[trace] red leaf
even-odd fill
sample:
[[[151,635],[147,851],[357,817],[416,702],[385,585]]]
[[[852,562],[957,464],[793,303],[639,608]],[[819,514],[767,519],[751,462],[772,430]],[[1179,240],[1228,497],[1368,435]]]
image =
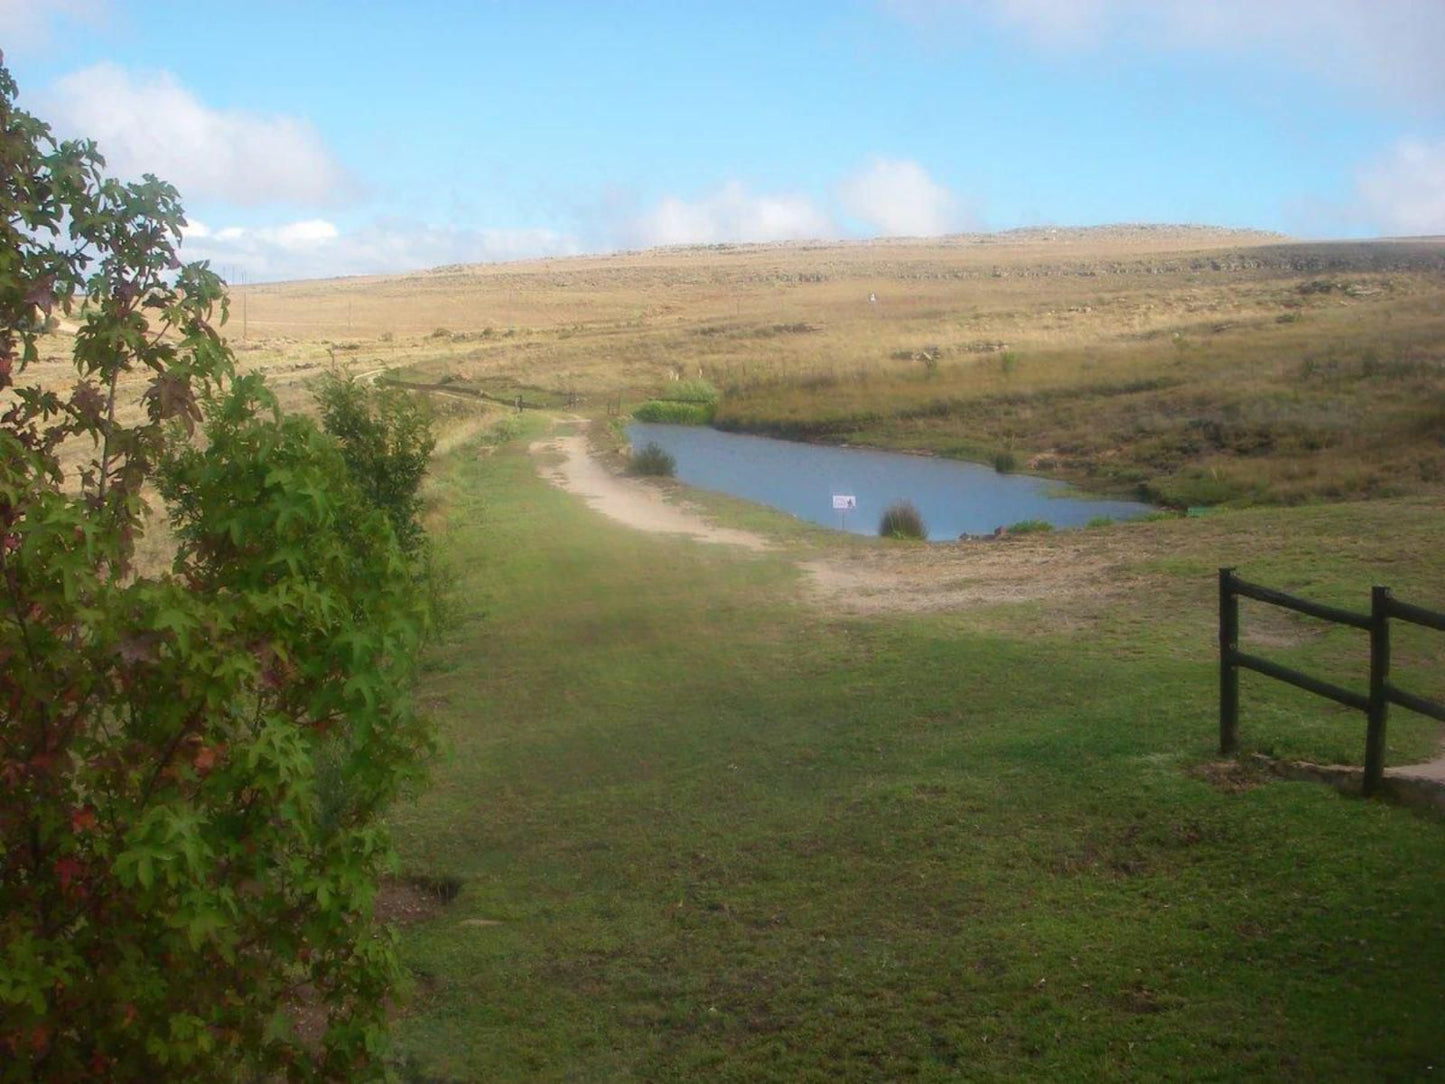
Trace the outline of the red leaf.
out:
[[[71,883],[75,879],[84,871],[80,862],[72,857],[66,856],[56,860],[54,867],[60,881],[62,891],[68,891]]]
[[[103,415],[106,404],[105,398],[93,383],[86,381],[77,384],[72,392],[71,405],[82,421],[92,424],[98,423]]]
[[[96,820],[93,810],[88,806],[74,810],[71,815],[71,822],[72,830],[77,833],[88,831],[94,828],[96,824]]]
[[[52,274],[36,278],[25,296],[25,301],[38,307],[48,316],[51,312],[55,300],[54,293],[55,278]]]

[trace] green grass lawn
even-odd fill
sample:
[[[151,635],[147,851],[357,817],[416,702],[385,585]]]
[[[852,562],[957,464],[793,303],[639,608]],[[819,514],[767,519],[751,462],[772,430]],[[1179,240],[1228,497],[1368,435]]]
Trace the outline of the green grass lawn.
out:
[[[465,449],[440,465],[435,490],[447,523],[440,542],[457,575],[458,624],[431,655],[421,694],[434,706],[448,748],[427,791],[393,817],[406,875],[457,878],[461,893],[439,916],[403,931],[403,949],[417,988],[395,1031],[404,1079],[471,1080],[1420,1079],[1445,1057],[1445,825],[1394,806],[1344,797],[1321,785],[1252,779],[1224,789],[1198,777],[1216,742],[1211,546],[1187,542],[1224,529],[1209,519],[1137,528],[1176,532],[1150,568],[1167,605],[1113,604],[1088,634],[1052,632],[1025,606],[971,614],[848,619],[811,604],[786,553],[759,555],[626,531],[538,480],[521,444],[484,456]],[[1358,760],[1360,717],[1246,676],[1244,738],[1256,748],[1302,731]],[[1232,513],[1232,539],[1286,517],[1301,545],[1340,526],[1336,508]],[[1321,546],[1315,574],[1328,596],[1369,584],[1355,554]],[[1399,575],[1408,586],[1439,572],[1425,513]],[[1275,655],[1327,664],[1341,651],[1330,634]],[[1436,735],[1400,715],[1402,751],[1426,749]],[[1261,552],[1258,567],[1283,578],[1287,562]]]

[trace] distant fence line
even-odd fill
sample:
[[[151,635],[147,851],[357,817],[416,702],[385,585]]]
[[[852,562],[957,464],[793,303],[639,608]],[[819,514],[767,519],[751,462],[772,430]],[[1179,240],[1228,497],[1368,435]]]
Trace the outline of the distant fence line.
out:
[[[480,390],[443,382],[429,383],[402,380],[394,377],[384,375],[377,378],[379,383],[408,390],[434,392],[464,396],[495,403],[521,410],[538,410],[555,409],[550,405],[525,401],[520,395],[509,398],[495,395]],[[573,394],[568,397],[568,406],[576,405],[577,396]]]
[[[1219,569],[1220,727],[1220,754],[1229,755],[1238,748],[1239,687],[1238,672],[1241,667],[1287,683],[1367,714],[1363,792],[1368,797],[1380,788],[1384,770],[1386,725],[1391,702],[1445,723],[1445,705],[1401,690],[1390,683],[1390,620],[1397,619],[1445,632],[1445,614],[1394,599],[1389,587],[1373,586],[1370,613],[1364,614],[1304,599],[1237,578],[1232,568]],[[1239,650],[1239,623],[1238,600],[1241,596],[1299,612],[1320,619],[1368,631],[1370,638],[1369,693],[1362,694]]]

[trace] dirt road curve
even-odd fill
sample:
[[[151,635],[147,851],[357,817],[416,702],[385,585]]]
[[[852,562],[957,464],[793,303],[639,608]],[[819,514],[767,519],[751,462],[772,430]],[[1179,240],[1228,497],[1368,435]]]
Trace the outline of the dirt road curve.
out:
[[[653,532],[685,535],[702,541],[735,545],[758,551],[770,548],[764,539],[752,533],[714,525],[684,508],[667,503],[657,489],[643,482],[613,474],[588,453],[585,436],[577,435],[559,435],[534,443],[531,448],[543,476],[559,487],[581,496],[597,511],[632,528]],[[561,455],[560,462],[546,452]]]

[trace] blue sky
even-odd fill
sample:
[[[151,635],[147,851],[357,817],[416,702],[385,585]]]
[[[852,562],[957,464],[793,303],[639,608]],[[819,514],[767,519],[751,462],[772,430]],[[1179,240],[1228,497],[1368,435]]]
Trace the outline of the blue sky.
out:
[[[441,264],[705,242],[906,235],[1131,221],[1186,222],[1266,228],[1311,238],[1445,232],[1445,0],[862,0],[827,3],[554,3],[326,2],[183,4],[159,0],[0,0],[0,40],[25,106],[66,134],[94,136],[119,175],[153,171],[180,187],[194,225],[185,247],[235,277],[262,279],[392,271]]]

